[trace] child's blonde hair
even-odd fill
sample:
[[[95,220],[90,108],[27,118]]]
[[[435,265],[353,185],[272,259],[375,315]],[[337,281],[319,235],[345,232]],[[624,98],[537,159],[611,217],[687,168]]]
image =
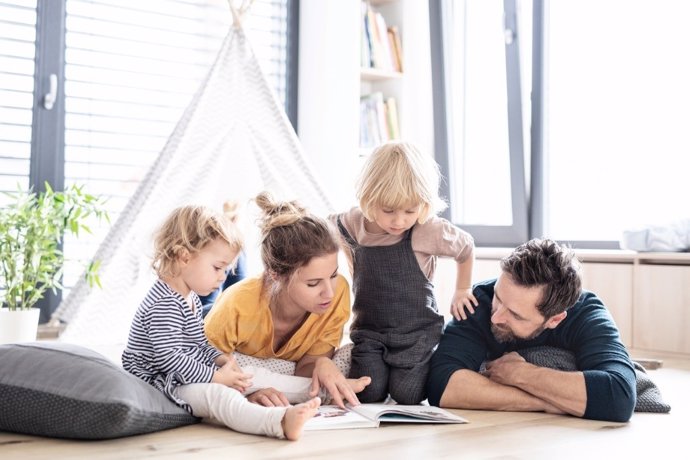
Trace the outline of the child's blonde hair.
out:
[[[418,223],[424,223],[432,216],[443,210],[448,206],[438,193],[440,173],[438,166],[431,156],[423,154],[413,144],[405,142],[389,142],[378,147],[369,156],[360,174],[356,187],[356,196],[359,201],[362,212],[365,218],[372,221],[374,213],[376,207],[396,209],[420,205],[420,211],[418,219]]]
[[[189,205],[177,208],[170,214],[156,233],[154,240],[154,253],[152,265],[158,276],[176,276],[176,263],[178,258],[185,249],[191,254],[197,253],[210,242],[218,238],[226,242],[234,253],[239,254],[243,246],[242,237],[237,227],[232,221],[232,217],[203,206],[195,205]]]

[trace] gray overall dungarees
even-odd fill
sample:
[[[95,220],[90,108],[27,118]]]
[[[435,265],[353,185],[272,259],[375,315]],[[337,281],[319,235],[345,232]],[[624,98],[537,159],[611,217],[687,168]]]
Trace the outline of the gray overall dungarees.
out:
[[[349,234],[340,221],[338,221],[339,230],[353,251],[353,289],[354,297],[353,312],[354,316],[350,336],[353,341],[351,379],[369,375],[373,382],[357,395],[361,402],[366,403],[385,400],[388,394],[399,404],[418,404],[426,398],[425,389],[431,355],[440,338],[444,321],[443,316],[438,313],[432,285],[422,271],[411,246],[412,227],[398,243],[388,246],[360,246]]]

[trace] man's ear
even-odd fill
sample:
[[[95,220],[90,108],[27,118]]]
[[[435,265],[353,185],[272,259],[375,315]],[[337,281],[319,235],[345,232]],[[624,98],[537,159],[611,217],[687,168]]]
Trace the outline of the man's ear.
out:
[[[564,311],[560,313],[553,316],[547,320],[545,327],[549,329],[553,329],[559,325],[567,316],[567,311]]]

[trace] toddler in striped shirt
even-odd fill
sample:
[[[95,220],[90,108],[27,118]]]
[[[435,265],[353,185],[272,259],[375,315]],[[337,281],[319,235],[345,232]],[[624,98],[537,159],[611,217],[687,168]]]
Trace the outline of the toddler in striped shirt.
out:
[[[297,440],[307,420],[314,416],[321,401],[318,397],[301,404],[287,407],[264,407],[247,401],[242,393],[255,386],[261,387],[261,383],[252,381],[252,375],[243,371],[229,354],[225,354],[208,343],[204,333],[199,294],[205,295],[218,288],[235,262],[242,248],[242,238],[234,224],[222,214],[202,206],[183,206],[173,211],[160,228],[155,238],[153,264],[158,278],[136,312],[122,358],[123,368],[159,389],[177,404],[207,421],[222,424],[236,431]],[[271,381],[266,386],[275,386],[277,382]]]

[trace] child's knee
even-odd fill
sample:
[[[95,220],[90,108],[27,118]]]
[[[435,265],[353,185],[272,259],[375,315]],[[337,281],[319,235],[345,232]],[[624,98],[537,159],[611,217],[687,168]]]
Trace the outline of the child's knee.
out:
[[[426,399],[426,379],[427,373],[418,368],[418,372],[398,373],[393,372],[390,381],[389,389],[391,397],[399,404],[410,405],[417,405]]]

